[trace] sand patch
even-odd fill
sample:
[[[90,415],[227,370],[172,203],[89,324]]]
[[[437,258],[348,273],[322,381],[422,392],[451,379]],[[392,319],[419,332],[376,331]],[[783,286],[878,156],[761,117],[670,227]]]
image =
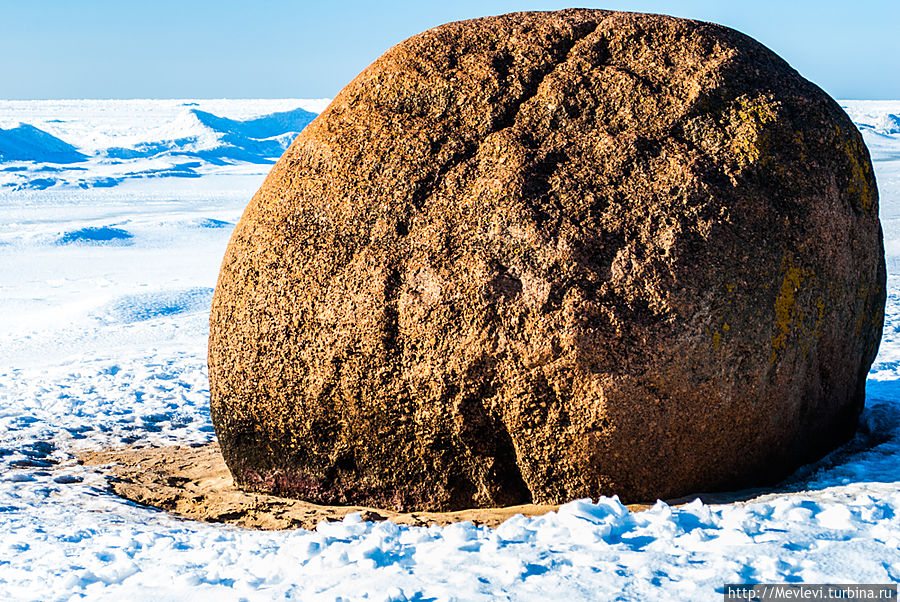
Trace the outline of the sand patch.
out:
[[[339,521],[349,514],[359,512],[365,521],[389,520],[397,524],[424,526],[435,524],[442,525],[465,521],[494,528],[514,515],[537,516],[557,510],[559,506],[530,504],[495,508],[473,509],[450,512],[414,512],[404,513],[362,506],[326,506],[289,498],[242,491],[236,487],[216,442],[201,446],[174,446],[84,451],[77,456],[80,463],[97,467],[110,477],[110,486],[114,493],[131,501],[163,510],[186,519],[231,524],[247,528],[272,530],[295,528],[314,529],[320,521]],[[665,501],[672,506],[680,506],[699,498],[706,504],[744,503],[773,492],[765,489],[749,489],[735,492],[701,493]],[[635,512],[649,508],[653,504],[627,504],[628,509]]]
[[[558,509],[549,505],[523,505],[500,508],[466,510],[453,512],[422,512],[400,513],[387,510],[356,506],[325,506],[288,498],[245,492],[236,488],[217,444],[198,447],[177,446],[81,452],[79,459],[83,464],[100,467],[111,477],[110,486],[116,494],[131,501],[161,509],[183,518],[212,522],[234,524],[242,527],[260,529],[314,528],[321,521],[342,520],[347,514],[359,512],[364,520],[389,520],[398,524],[414,525],[447,524],[464,521],[493,527],[515,515],[537,516]]]

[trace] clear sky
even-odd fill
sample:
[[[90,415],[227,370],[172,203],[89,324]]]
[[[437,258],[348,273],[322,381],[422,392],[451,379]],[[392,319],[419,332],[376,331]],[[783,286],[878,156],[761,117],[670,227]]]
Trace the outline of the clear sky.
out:
[[[643,0],[576,3],[545,1],[463,0],[366,2],[257,0],[0,0],[0,98],[222,98],[330,97],[391,45],[420,31],[448,21],[522,10],[551,10],[573,6],[662,13],[717,22],[741,30],[774,49],[803,75],[837,98],[900,99],[900,0]]]

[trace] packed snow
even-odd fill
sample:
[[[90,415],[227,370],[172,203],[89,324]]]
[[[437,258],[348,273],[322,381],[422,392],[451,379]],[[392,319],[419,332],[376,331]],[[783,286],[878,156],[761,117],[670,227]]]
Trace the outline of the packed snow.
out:
[[[549,599],[720,600],[726,582],[889,583],[900,579],[900,102],[849,101],[842,104],[860,128],[873,156],[879,184],[889,275],[889,296],[882,348],[871,371],[859,435],[845,447],[747,502],[673,507],[661,502],[643,512],[631,512],[614,498],[574,501],[541,518],[515,517],[494,530],[466,523],[426,528],[362,521],[358,515],[308,531],[259,532],[182,520],[120,499],[110,492],[104,475],[75,463],[75,451],[125,445],[202,444],[215,439],[209,416],[205,361],[208,309],[220,262],[232,228],[273,161],[327,100],[170,101],[0,101],[0,534],[0,598],[44,600],[93,599],[302,600],[545,600]]]

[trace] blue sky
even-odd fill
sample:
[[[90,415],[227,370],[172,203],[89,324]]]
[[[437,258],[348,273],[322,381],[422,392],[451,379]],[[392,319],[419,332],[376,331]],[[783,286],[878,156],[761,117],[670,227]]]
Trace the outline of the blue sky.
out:
[[[722,23],[745,32],[772,48],[803,74],[837,98],[900,98],[900,0],[745,1],[717,0],[641,0],[575,4],[549,1],[447,0],[440,2],[307,2],[279,0],[0,0],[0,97],[11,99],[34,98],[103,98],[330,97],[386,49],[410,35],[448,21],[521,10],[551,10],[574,6],[664,13]]]

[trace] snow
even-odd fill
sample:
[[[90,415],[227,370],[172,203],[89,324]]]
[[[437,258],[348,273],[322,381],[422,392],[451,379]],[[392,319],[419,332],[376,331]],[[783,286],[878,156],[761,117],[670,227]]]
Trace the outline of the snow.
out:
[[[258,532],[181,520],[111,495],[103,475],[74,463],[74,451],[118,445],[201,444],[212,440],[205,361],[208,307],[223,252],[232,228],[270,166],[266,162],[304,125],[305,111],[320,111],[325,101],[178,101],[0,101],[0,410],[0,598],[47,600],[89,599],[306,600],[544,600],[548,599],[719,600],[726,582],[900,582],[900,133],[892,130],[900,102],[848,101],[842,104],[860,128],[871,151],[879,183],[889,274],[887,317],[881,350],[871,371],[859,436],[850,444],[746,502],[669,506],[661,502],[644,512],[631,512],[614,498],[574,501],[541,518],[515,517],[493,530],[466,523],[426,528],[362,521],[358,515],[308,531]],[[26,149],[30,155],[7,153],[6,148]]]
[[[297,134],[327,105],[327,99],[313,100],[269,100],[247,101],[224,100],[118,101],[0,101],[0,189],[37,190],[75,185],[82,188],[108,188],[130,179],[166,177],[196,178],[211,173],[232,173],[255,163],[269,165],[279,157]]]
[[[19,124],[16,128],[0,129],[0,158],[4,161],[33,161],[50,162],[64,164],[79,162],[85,160],[86,156],[80,153],[71,145],[29,124]],[[20,168],[13,171],[22,171]]]

